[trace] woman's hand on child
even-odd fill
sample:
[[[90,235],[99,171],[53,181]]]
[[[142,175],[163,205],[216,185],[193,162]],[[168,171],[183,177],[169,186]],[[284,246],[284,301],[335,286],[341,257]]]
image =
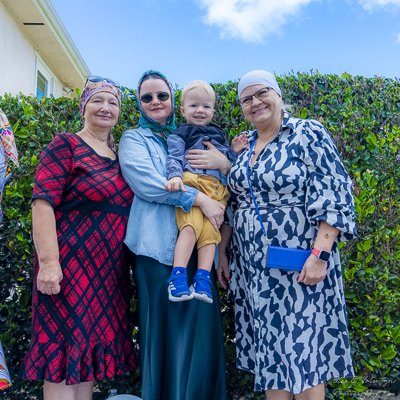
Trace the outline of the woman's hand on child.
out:
[[[237,153],[243,150],[248,147],[248,138],[246,132],[243,132],[243,133],[234,137],[231,144],[232,149]]]
[[[224,216],[225,208],[222,204],[217,201],[210,198],[202,192],[199,192],[194,200],[193,205],[199,207],[204,215],[208,218],[212,225],[214,229],[218,232],[220,227],[224,220]]]
[[[216,148],[212,143],[208,141],[204,141],[203,144],[208,147],[209,150],[191,149],[185,157],[188,161],[191,167],[199,169],[212,169],[219,170],[223,175],[227,175],[230,169],[230,163],[227,157]]]
[[[170,192],[174,192],[179,191],[179,189],[184,192],[188,192],[187,191],[184,186],[182,179],[183,178],[181,178],[177,176],[172,178],[166,183],[165,188]]]

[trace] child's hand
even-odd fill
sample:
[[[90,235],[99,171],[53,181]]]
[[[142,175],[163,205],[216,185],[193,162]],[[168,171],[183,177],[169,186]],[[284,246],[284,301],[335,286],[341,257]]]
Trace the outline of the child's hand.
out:
[[[231,145],[232,149],[236,152],[239,152],[243,150],[248,147],[248,140],[246,132],[243,132],[242,134],[235,137],[234,138]]]
[[[184,186],[182,179],[179,177],[177,176],[172,178],[166,183],[165,188],[170,192],[174,192],[179,191],[180,188],[183,192],[187,192],[187,191]]]

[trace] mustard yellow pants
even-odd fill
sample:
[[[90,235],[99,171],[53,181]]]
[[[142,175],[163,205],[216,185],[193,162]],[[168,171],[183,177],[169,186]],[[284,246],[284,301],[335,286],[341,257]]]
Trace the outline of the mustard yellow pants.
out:
[[[187,226],[191,226],[195,232],[197,243],[197,248],[201,248],[208,244],[219,244],[221,240],[221,236],[219,232],[216,232],[208,218],[204,215],[199,207],[194,206],[187,214],[180,208],[176,207],[176,218],[178,227],[180,231]],[[200,175],[194,174],[186,170],[183,174],[183,183],[186,185],[197,189],[211,198],[226,206],[229,198],[230,194],[226,186],[221,184],[220,180],[212,176]]]

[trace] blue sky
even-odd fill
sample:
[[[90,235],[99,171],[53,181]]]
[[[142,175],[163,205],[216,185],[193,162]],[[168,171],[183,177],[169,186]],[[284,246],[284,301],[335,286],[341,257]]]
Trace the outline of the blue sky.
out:
[[[237,80],[247,72],[256,69],[264,69],[279,75],[316,70],[323,74],[338,74],[347,73],[369,77],[376,75],[391,78],[400,77],[400,0],[343,0],[333,1],[299,0],[50,0],[92,73],[115,79],[128,88],[136,88],[138,79],[145,70],[156,69],[164,73],[172,82],[181,88],[191,80],[200,79],[213,83],[226,83],[230,80]]]

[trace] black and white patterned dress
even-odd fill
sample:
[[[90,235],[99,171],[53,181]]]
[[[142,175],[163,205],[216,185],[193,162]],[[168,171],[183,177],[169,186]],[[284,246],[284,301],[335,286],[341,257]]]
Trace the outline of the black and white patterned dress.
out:
[[[338,241],[349,240],[357,236],[354,218],[354,203],[351,180],[345,170],[332,138],[321,124],[313,120],[296,119],[285,111],[281,133],[262,150],[250,172],[250,179],[263,222],[272,245],[293,248],[309,249],[318,223],[323,220],[341,231],[333,246],[332,255],[328,263],[326,279],[312,287],[296,282],[299,272],[265,268],[264,241],[261,228],[252,200],[246,176],[246,166],[250,149],[243,150],[232,166],[228,179],[229,189],[235,198],[233,225],[233,255],[230,268],[232,277],[231,292],[235,300],[236,325],[237,367],[255,374],[255,390],[282,389],[296,394],[336,377],[354,377],[349,341]],[[255,131],[248,133],[250,143],[254,137]]]

